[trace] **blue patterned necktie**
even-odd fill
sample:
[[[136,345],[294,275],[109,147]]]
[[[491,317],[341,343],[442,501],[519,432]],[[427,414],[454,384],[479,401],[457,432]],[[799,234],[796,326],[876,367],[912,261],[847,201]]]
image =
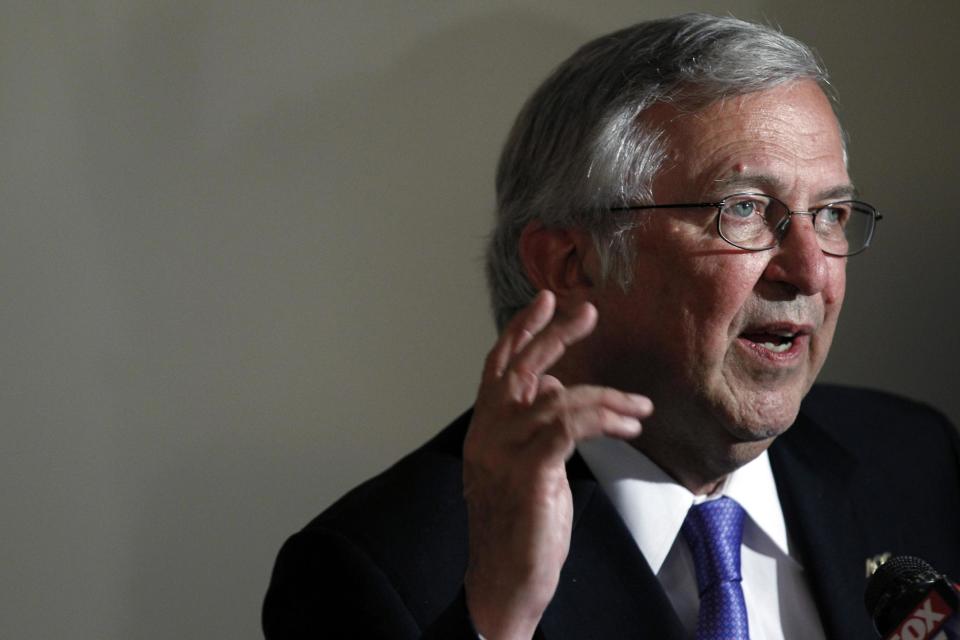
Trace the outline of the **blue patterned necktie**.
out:
[[[741,584],[740,553],[745,512],[737,502],[726,497],[692,506],[686,517],[681,531],[693,555],[700,599],[700,604],[696,638],[700,640],[749,640],[747,613]]]

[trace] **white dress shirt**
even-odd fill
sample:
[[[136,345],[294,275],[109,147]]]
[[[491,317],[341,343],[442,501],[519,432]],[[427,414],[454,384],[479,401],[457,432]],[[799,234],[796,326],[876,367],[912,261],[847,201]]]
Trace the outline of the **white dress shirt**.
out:
[[[668,596],[691,638],[695,637],[699,600],[692,554],[679,531],[689,509],[694,504],[725,495],[737,501],[746,512],[741,554],[742,586],[746,603],[751,640],[816,640],[826,638],[801,566],[791,548],[767,452],[728,476],[719,489],[710,497],[696,496],[674,480],[647,457],[625,442],[605,437],[579,443],[578,450],[614,505]]]

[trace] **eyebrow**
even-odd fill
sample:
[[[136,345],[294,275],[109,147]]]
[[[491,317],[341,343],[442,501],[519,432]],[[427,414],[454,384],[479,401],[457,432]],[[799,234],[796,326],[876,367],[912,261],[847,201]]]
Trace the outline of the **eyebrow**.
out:
[[[720,178],[713,182],[726,196],[739,190],[749,190],[759,188],[767,194],[776,196],[786,191],[786,184],[778,177],[765,174],[739,174],[726,178]],[[858,197],[858,191],[853,184],[848,183],[831,187],[819,192],[813,197],[814,201],[851,199]]]

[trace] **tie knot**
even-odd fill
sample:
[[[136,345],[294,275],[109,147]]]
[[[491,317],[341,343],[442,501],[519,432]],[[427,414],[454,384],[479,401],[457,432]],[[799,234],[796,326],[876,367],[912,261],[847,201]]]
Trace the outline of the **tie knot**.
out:
[[[739,581],[741,577],[740,570],[740,552],[745,513],[742,507],[734,500],[724,496],[720,498],[693,506],[688,513],[682,527],[681,531],[693,555],[699,590],[701,595],[709,588],[721,582]]]

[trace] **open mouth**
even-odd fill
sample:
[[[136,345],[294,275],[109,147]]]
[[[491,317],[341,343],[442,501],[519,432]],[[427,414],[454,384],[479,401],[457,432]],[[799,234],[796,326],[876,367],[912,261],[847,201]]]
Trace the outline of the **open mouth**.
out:
[[[749,332],[741,334],[741,338],[751,343],[756,347],[760,347],[774,353],[783,353],[789,350],[800,335],[796,332],[790,331],[761,331],[759,332]]]

